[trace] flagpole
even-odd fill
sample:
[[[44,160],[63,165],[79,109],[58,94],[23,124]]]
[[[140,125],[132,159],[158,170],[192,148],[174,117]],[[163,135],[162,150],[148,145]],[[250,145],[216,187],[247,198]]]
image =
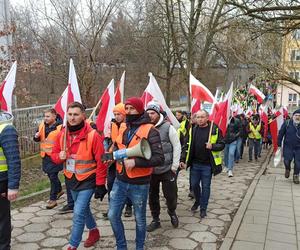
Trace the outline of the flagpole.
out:
[[[90,120],[93,116],[95,113],[97,109],[100,105],[102,100],[101,101],[101,97],[98,102],[94,108],[91,114],[88,119]]]
[[[210,142],[212,131],[215,117],[216,113],[217,112],[214,112],[212,120],[210,126],[208,141],[208,143]],[[217,89],[216,92],[214,100],[212,107],[212,112],[213,112],[215,105],[216,104],[219,91],[219,89]]]

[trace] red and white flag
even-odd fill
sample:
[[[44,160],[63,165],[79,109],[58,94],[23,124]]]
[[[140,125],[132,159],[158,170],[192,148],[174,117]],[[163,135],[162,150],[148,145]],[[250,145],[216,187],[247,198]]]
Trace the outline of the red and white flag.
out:
[[[149,83],[143,94],[141,98],[144,104],[145,109],[147,105],[147,104],[154,99],[159,103],[163,111],[165,111],[170,121],[176,129],[179,128],[180,125],[176,118],[170,109],[167,105],[165,101],[165,99],[159,86],[156,80],[151,72],[149,72]]]
[[[111,127],[111,121],[114,116],[113,113],[113,109],[115,105],[114,84],[114,79],[112,79],[108,86],[105,90],[100,99],[101,99],[101,105],[96,121],[97,130],[103,133],[105,137],[110,137]]]
[[[201,101],[194,98],[192,98],[191,105],[191,113],[193,114],[200,110],[201,110]]]
[[[125,76],[125,70],[122,75],[120,80],[116,89],[115,96],[115,104],[122,103],[124,102],[124,92]]]
[[[230,117],[230,109],[233,96],[233,84],[232,82],[230,88],[225,97],[223,101],[219,102],[217,106],[218,110],[212,112],[216,112],[217,113],[213,114],[214,119],[214,123],[219,127],[222,132],[223,136],[225,136]]]
[[[57,102],[54,107],[57,112],[61,117],[64,121],[64,127],[66,124],[66,114],[67,106],[71,103],[76,101],[77,102],[82,103],[78,84],[74,65],[72,59],[70,59],[69,72],[68,86],[67,87]]]
[[[17,67],[17,62],[15,61],[11,67],[11,68],[6,77],[2,83],[0,87],[0,98],[1,110],[6,111],[9,113],[12,113],[12,99],[13,91],[15,86],[15,82]]]
[[[270,131],[272,138],[272,142],[274,150],[274,152],[276,152],[278,148],[278,133],[281,127],[284,122],[283,114],[279,114],[270,124]]]
[[[249,88],[249,93],[255,96],[258,102],[259,103],[261,104],[265,98],[265,95],[257,88],[255,86],[251,84]]]
[[[198,80],[190,73],[189,81],[190,91],[191,97],[201,102],[206,102],[213,103],[214,101],[214,97],[208,88],[204,85]]]

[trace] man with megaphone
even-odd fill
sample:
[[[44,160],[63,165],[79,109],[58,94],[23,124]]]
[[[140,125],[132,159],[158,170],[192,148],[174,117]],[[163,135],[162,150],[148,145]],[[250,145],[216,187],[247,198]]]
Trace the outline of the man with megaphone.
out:
[[[112,154],[110,154],[110,158],[117,160],[117,169],[116,178],[110,196],[109,210],[108,217],[111,223],[114,234],[116,239],[117,249],[127,249],[127,244],[125,236],[124,227],[121,217],[122,211],[128,198],[132,201],[136,223],[136,249],[144,249],[144,243],[146,235],[146,209],[149,190],[149,185],[153,167],[162,165],[164,161],[164,157],[159,132],[154,128],[148,115],[144,110],[144,106],[142,100],[136,97],[131,97],[125,101],[126,121],[126,126],[120,131],[115,143],[117,150]],[[107,153],[102,160],[109,160]]]

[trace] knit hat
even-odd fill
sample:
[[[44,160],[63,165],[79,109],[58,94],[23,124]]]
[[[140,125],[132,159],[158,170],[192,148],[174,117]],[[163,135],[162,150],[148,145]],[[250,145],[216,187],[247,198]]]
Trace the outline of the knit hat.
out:
[[[141,99],[137,97],[131,97],[127,99],[125,103],[125,106],[129,104],[130,105],[131,105],[137,110],[139,114],[142,114],[144,111],[144,105]]]
[[[298,109],[292,113],[294,114],[292,115],[296,114],[300,114],[300,109]]]
[[[147,106],[146,111],[151,110],[155,111],[156,113],[160,114],[160,107],[158,103],[152,101],[150,102],[149,102]]]
[[[113,112],[117,112],[123,115],[126,115],[125,109],[125,105],[122,103],[117,104],[113,109]]]

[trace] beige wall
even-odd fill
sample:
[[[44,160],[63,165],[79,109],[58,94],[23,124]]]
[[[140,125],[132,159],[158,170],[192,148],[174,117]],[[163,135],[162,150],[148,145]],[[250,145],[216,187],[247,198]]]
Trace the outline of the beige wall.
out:
[[[290,110],[288,111],[292,112],[300,106],[300,94],[299,96],[300,90],[300,86],[299,86],[292,84],[287,84],[290,86],[295,90],[293,90],[287,87],[282,85],[278,85],[277,88],[277,93],[276,98],[278,107],[279,106],[285,106]],[[290,101],[289,99],[289,95],[291,94],[296,94],[296,98],[295,102],[294,100]],[[296,90],[298,91],[298,93],[295,91]]]

